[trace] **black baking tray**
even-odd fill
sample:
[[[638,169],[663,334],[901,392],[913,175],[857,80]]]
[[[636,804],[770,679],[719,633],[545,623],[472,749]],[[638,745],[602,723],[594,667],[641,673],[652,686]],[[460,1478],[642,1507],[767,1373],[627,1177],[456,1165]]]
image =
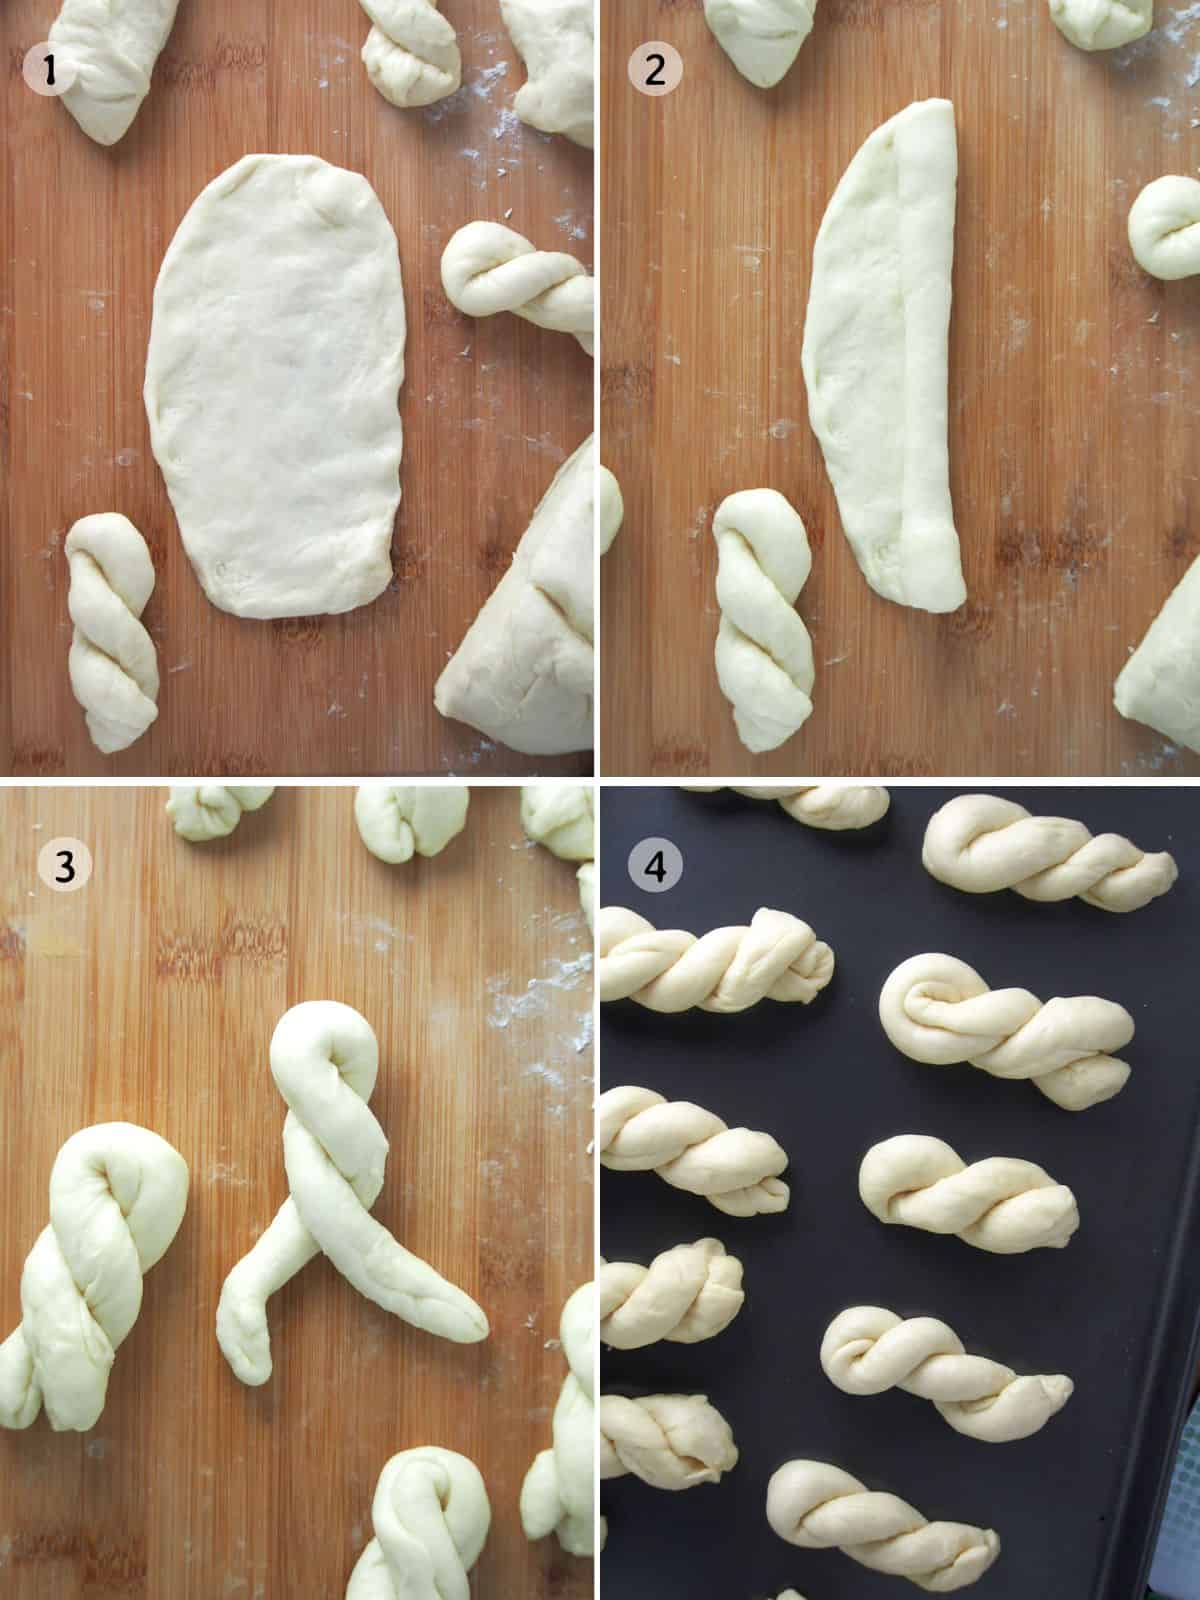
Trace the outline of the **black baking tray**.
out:
[[[791,1208],[782,1216],[737,1220],[647,1174],[602,1173],[602,1250],[609,1259],[644,1261],[677,1242],[715,1235],[746,1264],[747,1306],[728,1331],[703,1344],[603,1353],[603,1386],[630,1392],[705,1392],[731,1423],[742,1459],[721,1484],[670,1495],[627,1477],[601,1485],[610,1538],[602,1564],[603,1593],[630,1600],[759,1600],[792,1585],[808,1600],[878,1600],[916,1590],[831,1552],[806,1552],[783,1543],[765,1522],[766,1481],[790,1457],[826,1459],[910,1501],[926,1515],[995,1527],[1004,1544],[999,1561],[971,1591],[983,1600],[1141,1600],[1179,1430],[1192,1392],[1200,1301],[1200,937],[1200,792],[1162,787],[995,789],[1040,813],[1070,816],[1175,855],[1182,875],[1171,893],[1132,915],[1112,915],[1078,902],[1042,907],[1010,893],[970,897],[933,881],[920,864],[924,824],[955,788],[895,788],[889,817],[862,835],[813,832],[765,802],[662,788],[605,788],[601,797],[602,903],[628,905],[661,926],[703,931],[771,906],[803,916],[836,950],[832,985],[809,1007],[766,1003],[738,1016],[654,1014],[630,1001],[601,1007],[602,1084],[639,1083],[775,1136],[790,1154]],[[1137,1019],[1130,1084],[1115,1100],[1077,1115],[1059,1110],[1028,1084],[998,1081],[971,1067],[935,1068],[903,1058],[884,1037],[875,1011],[882,980],[902,958],[942,950],[975,965],[992,986],[1021,985],[1043,996],[1095,993],[1122,1002]],[[944,1318],[972,1349],[1029,1373],[1069,1373],[1077,1389],[1066,1409],[1029,1440],[992,1446],[955,1434],[928,1403],[895,1390],[873,1399],[844,1396],[824,1378],[817,1352],[830,1317],[856,1302]],[[1076,1191],[1083,1224],[1067,1248],[993,1257],[955,1240],[877,1223],[857,1199],[857,1164],[873,1141],[910,1130],[944,1137],[968,1160],[998,1154],[1031,1158]],[[628,851],[645,836],[668,837],[684,852],[684,877],[670,893],[644,894],[629,881]]]

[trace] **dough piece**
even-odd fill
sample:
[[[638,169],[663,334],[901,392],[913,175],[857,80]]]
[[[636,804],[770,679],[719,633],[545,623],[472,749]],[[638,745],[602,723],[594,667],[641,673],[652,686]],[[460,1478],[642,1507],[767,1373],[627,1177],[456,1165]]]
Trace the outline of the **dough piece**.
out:
[[[776,801],[792,819],[814,828],[829,831],[843,831],[869,827],[886,815],[890,805],[890,797],[887,789],[839,784],[822,784],[813,786],[796,787],[790,785],[732,786],[732,792],[754,799]],[[718,793],[725,785],[683,784],[682,788],[689,792]]]
[[[359,0],[373,24],[360,54],[371,82],[385,99],[399,108],[425,107],[457,91],[461,83],[461,59],[455,30],[437,8],[435,0]]]
[[[753,754],[775,749],[798,731],[812,714],[815,676],[811,637],[793,606],[811,571],[811,554],[803,521],[783,496],[772,490],[760,489],[733,494],[719,505],[712,527],[718,550],[717,600],[722,614],[714,654],[721,691],[732,704],[739,738]]]
[[[657,1395],[636,1399],[604,1394],[599,1401],[600,1452],[600,1475],[603,1480],[632,1473],[652,1487],[674,1492],[706,1483],[719,1483],[723,1474],[736,1466],[739,1454],[728,1423],[703,1395]]]
[[[596,895],[595,866],[593,862],[586,862],[578,868],[577,877],[581,906],[589,929],[594,935],[595,927],[595,907]]]
[[[105,755],[128,748],[156,721],[159,678],[155,645],[140,619],[154,587],[155,575],[147,544],[132,522],[114,512],[88,516],[74,523],[64,543],[70,574],[68,607],[75,628],[69,654],[69,672],[73,694],[85,711],[89,733],[96,747]]]
[[[593,747],[594,633],[593,603],[595,450],[590,436],[559,470],[516,549],[511,566],[478,615],[435,686],[435,705],[442,715],[467,723],[488,737],[524,754],[555,755]]]
[[[996,1254],[1022,1253],[1040,1247],[1063,1248],[1079,1227],[1079,1215],[1073,1191],[1052,1179],[1039,1165],[1019,1159],[993,1157],[967,1165],[947,1143],[925,1135],[900,1135],[876,1144],[868,1151],[860,1167],[859,1190],[864,1204],[880,1222],[905,1225],[940,1234],[955,1234],[966,1243]]]
[[[879,1001],[879,1018],[892,1044],[911,1059],[941,1066],[967,1062],[999,1078],[1033,1080],[1034,1086],[1062,1109],[1080,1111],[1113,1098],[1125,1085],[1131,1073],[1127,1063],[1108,1054],[1128,1044],[1136,1031],[1133,1018],[1123,1006],[1097,997],[1054,998],[1046,1004],[1025,989],[991,990],[980,974],[964,962],[943,954],[929,953],[910,958],[893,971],[884,984]]]
[[[392,580],[390,549],[400,494],[401,429],[396,400],[404,377],[405,306],[396,238],[369,182],[312,156],[251,154],[210,182],[190,208],[165,255],[156,286],[145,385],[151,441],[174,507],[185,547],[210,602],[242,617],[269,618],[345,612],[374,600]]]
[[[79,68],[75,84],[60,98],[83,131],[94,141],[106,147],[116,144],[130,128],[150,88],[153,68],[172,31],[179,0],[65,0],[47,39]]]
[[[520,120],[547,134],[561,133],[590,150],[594,143],[594,0],[500,0],[501,15],[514,45],[526,65],[528,80],[515,95],[514,107]]]
[[[656,1256],[648,1268],[631,1262],[608,1263],[602,1260],[598,1282],[601,1342],[613,1348],[624,1350],[638,1349],[662,1340],[690,1345],[715,1337],[730,1325],[744,1305],[742,1264],[715,1238],[703,1238],[691,1244],[679,1245]]]
[[[843,1312],[829,1324],[821,1346],[821,1364],[829,1380],[845,1393],[859,1396],[878,1395],[895,1386],[933,1403],[946,1422],[959,1433],[988,1443],[1020,1440],[1039,1431],[1068,1401],[1075,1385],[1064,1375],[1018,1377],[1012,1369],[982,1357],[967,1354],[961,1341],[946,1323],[930,1317],[903,1319],[885,1308],[858,1305]]]
[[[958,1523],[928,1521],[918,1510],[892,1494],[868,1491],[861,1481],[830,1463],[795,1459],[777,1470],[768,1484],[767,1517],[773,1530],[788,1542],[810,1550],[835,1548],[871,1570],[908,1578],[927,1592],[948,1593],[974,1583],[993,1565],[1001,1550],[996,1532]]]
[[[479,1469],[467,1457],[438,1447],[428,1446],[401,1452],[390,1459],[380,1476],[372,1507],[374,1534],[355,1567],[345,1592],[348,1600],[468,1600],[469,1574],[483,1550],[490,1528],[491,1507]]]
[[[1200,753],[1200,559],[1196,560],[1172,593],[1116,680],[1114,702],[1121,715],[1142,722],[1175,742]]]
[[[789,1205],[789,1188],[778,1176],[788,1166],[788,1155],[770,1135],[741,1128],[731,1129],[719,1117],[689,1102],[668,1102],[654,1091],[634,1086],[614,1087],[601,1095],[597,1107],[600,1164],[614,1171],[654,1171],[671,1186],[703,1197],[727,1216],[744,1217],[782,1212]]]
[[[573,335],[588,355],[594,355],[595,309],[595,281],[577,259],[565,253],[538,251],[524,236],[497,222],[475,221],[457,231],[446,246],[441,263],[442,282],[448,298],[463,313],[478,318],[510,311],[539,327]]]
[[[290,1009],[278,1023],[269,1048],[272,1075],[289,1108],[282,1137],[290,1195],[247,1255],[232,1268],[222,1288],[216,1322],[219,1345],[238,1378],[251,1386],[266,1383],[272,1371],[266,1301],[321,1251],[362,1295],[410,1324],[457,1343],[476,1343],[490,1331],[485,1313],[463,1292],[402,1246],[369,1212],[382,1189],[388,1146],[386,1135],[367,1106],[378,1072],[378,1044],[370,1025],[353,1008],[334,1002],[305,1002]]]
[[[560,1324],[560,1342],[570,1370],[560,1392],[552,1423],[553,1446],[540,1452],[525,1476],[520,1497],[520,1512],[526,1537],[533,1541],[555,1533],[561,1546],[568,1554],[591,1557],[595,1549],[594,1522],[596,1491],[594,1469],[595,1412],[595,1284],[590,1282],[580,1287],[565,1303]]]
[[[451,785],[402,787],[377,783],[359,787],[355,801],[355,817],[362,841],[369,851],[379,859],[390,864],[406,864],[416,854],[429,858],[441,852],[465,828],[470,796],[468,785]]]
[[[594,828],[593,791],[590,785],[563,781],[524,786],[521,790],[521,821],[527,836],[561,859],[575,861],[594,860]]]
[[[809,925],[787,913],[763,908],[756,912],[750,925],[718,928],[699,937],[681,930],[657,930],[644,918],[624,907],[603,907],[598,918],[599,989],[602,1002],[631,998],[651,1010],[672,1013],[695,1007],[724,1014],[743,1011],[765,999],[808,1004],[825,988],[834,973],[835,957],[830,947],[818,939]]]
[[[598,473],[600,555],[604,555],[609,551],[623,523],[624,517],[624,503],[619,483],[615,476],[607,467],[599,465]]]
[[[51,1172],[49,1187],[50,1221],[26,1258],[21,1281],[22,1324],[0,1346],[0,1427],[28,1429],[44,1406],[53,1430],[87,1432],[100,1420],[116,1350],[132,1330],[141,1308],[144,1274],[157,1264],[175,1238],[186,1210],[189,1176],[186,1162],[172,1146],[150,1130],[121,1122],[92,1126],[73,1135],[60,1149]]]
[[[957,175],[957,148],[953,105],[944,99],[913,104],[876,131],[857,152],[830,203],[817,238],[802,361],[811,418],[834,487],[844,528],[869,585],[886,599],[935,613],[954,611],[967,600],[949,485],[948,422],[948,354]]]
[[[710,29],[741,74],[757,87],[768,89],[779,83],[792,66],[801,47],[811,32],[814,22],[817,0],[705,0],[705,13]]]
[[[1149,274],[1162,280],[1173,281],[1200,274],[1200,180],[1183,176],[1164,176],[1152,182],[1141,191],[1131,207],[1128,224],[1129,242],[1138,264]]]
[[[988,893],[1010,888],[1027,899],[1050,904],[1077,896],[1096,908],[1123,913],[1142,908],[1171,888],[1179,875],[1176,863],[1168,853],[1148,854],[1117,833],[1092,836],[1084,824],[1063,818],[1034,816],[1018,804],[985,794],[969,793],[952,799],[933,816],[926,831],[922,862],[933,877],[966,893]]]
[[[1083,50],[1095,51],[1122,47],[1143,37],[1153,26],[1153,0],[1049,0],[1050,13],[1056,25],[1068,40]]]
[[[173,821],[176,833],[190,842],[206,842],[230,835],[237,827],[244,813],[257,811],[265,805],[275,791],[273,786],[237,786],[202,785],[172,787],[166,811]]]

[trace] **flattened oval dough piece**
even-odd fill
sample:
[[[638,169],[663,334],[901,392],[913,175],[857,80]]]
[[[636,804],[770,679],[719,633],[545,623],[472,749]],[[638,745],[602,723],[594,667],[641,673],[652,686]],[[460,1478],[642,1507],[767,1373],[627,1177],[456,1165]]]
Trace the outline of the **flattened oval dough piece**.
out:
[[[869,584],[886,599],[931,612],[953,612],[967,599],[949,489],[948,418],[948,351],[957,177],[957,148],[953,106],[944,99],[912,104],[870,136],[849,165],[828,207],[816,242],[803,359],[810,414],[836,492],[843,526]]]
[[[209,598],[219,608],[244,617],[268,618],[344,612],[376,599],[391,579],[390,546],[400,492],[401,426],[396,402],[404,374],[405,306],[396,238],[379,201],[366,179],[311,156],[247,155],[203,190],[183,220],[164,259],[156,287],[144,394],[153,448],[166,480],[187,553]]]
[[[1085,51],[1095,51],[1122,47],[1144,36],[1153,26],[1153,0],[1049,0],[1049,8],[1054,22],[1069,41]]]
[[[1118,676],[1115,688],[1115,706],[1122,716],[1138,721],[1194,751],[1200,752],[1200,559],[1196,560],[1169,597],[1140,645]]]

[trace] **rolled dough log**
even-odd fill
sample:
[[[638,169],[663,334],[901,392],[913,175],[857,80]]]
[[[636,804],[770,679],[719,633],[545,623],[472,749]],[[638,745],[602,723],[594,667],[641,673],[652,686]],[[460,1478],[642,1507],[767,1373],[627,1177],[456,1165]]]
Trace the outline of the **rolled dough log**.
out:
[[[179,0],[66,0],[49,31],[48,41],[68,56],[77,69],[76,83],[62,95],[62,102],[84,132],[100,145],[113,146],[128,131],[149,91],[152,71],[173,27]]]
[[[360,55],[372,84],[385,99],[400,108],[423,107],[454,93],[461,84],[461,57],[454,28],[438,9],[434,0],[359,0],[373,23]]]
[[[1115,688],[1115,705],[1121,715],[1146,724],[1171,740],[1200,752],[1200,559],[1196,560],[1167,600],[1143,640],[1118,677]]]

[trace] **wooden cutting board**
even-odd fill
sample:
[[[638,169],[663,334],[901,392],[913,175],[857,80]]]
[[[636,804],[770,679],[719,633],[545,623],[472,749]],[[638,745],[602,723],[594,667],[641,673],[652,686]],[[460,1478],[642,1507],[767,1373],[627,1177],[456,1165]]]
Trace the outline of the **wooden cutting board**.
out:
[[[603,569],[605,771],[622,774],[1197,774],[1200,761],[1117,715],[1110,702],[1116,674],[1199,549],[1196,370],[1200,355],[1200,282],[1158,283],[1136,268],[1125,236],[1129,206],[1143,184],[1166,172],[1195,173],[1200,159],[1200,8],[1189,0],[1157,0],[1157,32],[1122,53],[1087,56],[1061,38],[1041,0],[820,0],[815,28],[784,84],[767,94],[743,81],[707,29],[700,0],[627,0],[604,8],[605,97],[603,454],[625,489],[627,525]],[[960,175],[951,354],[951,476],[970,600],[957,614],[939,619],[882,602],[866,587],[845,537],[808,417],[800,357],[814,238],[832,191],[864,138],[912,100],[946,95],[957,107]],[[753,758],[739,742],[712,667],[717,620],[712,512],[729,492],[765,484],[786,493],[806,519],[815,568],[799,604],[816,643],[815,715],[801,733],[772,756]],[[673,42],[685,60],[683,85],[662,99],[636,93],[625,72],[633,48],[653,38]]]
[[[504,315],[476,324],[453,310],[441,289],[439,262],[446,239],[469,219],[505,220],[540,246],[591,260],[592,153],[523,126],[511,106],[525,73],[501,24],[497,0],[446,0],[463,51],[464,89],[424,112],[394,109],[374,90],[358,57],[370,23],[356,0],[185,0],[136,123],[112,151],[93,145],[61,105],[30,93],[20,75],[24,50],[45,38],[58,6],[51,0],[6,0],[0,20],[4,143],[0,190],[0,558],[0,770],[23,775],[332,775],[587,770],[590,757],[530,761],[440,717],[432,704],[434,681],[499,578],[556,468],[591,429],[594,368],[575,342]],[[213,177],[251,151],[312,153],[370,179],[398,235],[409,319],[406,380],[400,402],[405,438],[392,586],[372,605],[342,616],[254,623],[210,606],[189,564],[150,444],[141,394],[155,280],[165,251],[190,203]],[[78,516],[110,508],[127,514],[149,539],[158,578],[145,618],[158,647],[163,684],[158,723],[128,753],[105,759],[92,746],[67,681],[67,573],[61,543]]]
[[[47,1182],[56,1150],[79,1127],[116,1118],[143,1122],[175,1144],[191,1166],[190,1208],[173,1247],[146,1279],[142,1315],[116,1359],[103,1418],[90,1435],[54,1435],[43,1417],[27,1432],[0,1432],[0,1592],[17,1600],[197,1600],[340,1596],[371,1530],[370,1506],[380,1470],[394,1451],[435,1442],[471,1456],[485,1476],[494,1516],[474,1592],[581,1600],[592,1593],[590,1564],[523,1538],[516,1505],[525,1468],[550,1438],[550,1415],[567,1367],[552,1341],[565,1296],[592,1273],[590,966],[573,870],[523,838],[516,789],[474,790],[467,829],[440,857],[393,868],[376,861],[358,841],[350,788],[282,790],[227,841],[192,847],[174,835],[160,789],[6,790],[0,797],[0,1338],[18,1323],[22,1260],[47,1220]],[[386,1183],[373,1215],[486,1307],[493,1333],[481,1346],[455,1346],[410,1328],[360,1297],[323,1258],[313,1262],[269,1304],[275,1375],[261,1390],[237,1382],[217,1347],[213,1322],[222,1280],[287,1195],[280,1140],[285,1108],[268,1071],[268,1043],[276,1021],[292,1003],[335,997],[361,1010],[381,1040],[381,1073],[371,1104],[391,1142]],[[91,883],[75,894],[52,893],[35,869],[40,847],[63,834],[86,841],[96,860]]]

